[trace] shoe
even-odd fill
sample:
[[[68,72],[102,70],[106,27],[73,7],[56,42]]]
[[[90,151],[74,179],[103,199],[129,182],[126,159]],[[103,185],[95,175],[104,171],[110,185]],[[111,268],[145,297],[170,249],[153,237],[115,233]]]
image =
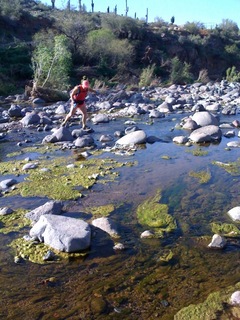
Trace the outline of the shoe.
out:
[[[86,131],[91,130],[91,128],[87,126],[83,126],[82,129]]]

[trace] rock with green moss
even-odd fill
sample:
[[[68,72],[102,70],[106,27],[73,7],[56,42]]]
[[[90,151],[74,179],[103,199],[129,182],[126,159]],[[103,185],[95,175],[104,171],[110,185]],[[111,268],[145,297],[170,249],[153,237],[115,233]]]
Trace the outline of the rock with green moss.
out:
[[[240,231],[238,227],[233,224],[223,223],[213,223],[211,224],[212,230],[212,232],[218,234],[231,237],[239,237],[240,235]]]
[[[206,300],[202,303],[194,305],[192,304],[182,309],[174,316],[174,320],[208,320],[219,319],[224,320],[235,319],[239,319],[240,313],[240,308],[233,307],[230,303],[230,298],[233,292],[240,288],[240,283],[238,283],[234,286],[232,286],[218,292],[211,293]]]
[[[148,199],[138,206],[137,210],[137,214],[138,220],[140,224],[149,226],[150,227],[155,228],[155,233],[159,235],[158,236],[162,237],[165,233],[169,233],[174,231],[177,229],[177,225],[175,219],[169,214],[168,213],[168,205],[159,203],[161,198],[161,191],[158,191],[156,195],[157,196],[152,197]]]

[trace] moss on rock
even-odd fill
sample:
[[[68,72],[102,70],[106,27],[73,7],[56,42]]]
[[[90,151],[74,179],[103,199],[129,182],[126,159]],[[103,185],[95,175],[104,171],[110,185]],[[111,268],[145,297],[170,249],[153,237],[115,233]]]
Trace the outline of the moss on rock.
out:
[[[155,196],[148,199],[138,206],[137,211],[137,215],[139,222],[143,225],[145,225],[158,229],[155,231],[158,235],[163,236],[165,232],[166,233],[172,232],[177,229],[177,225],[175,219],[169,214],[168,213],[168,205],[164,204],[159,203],[159,202],[161,198],[161,191],[158,191],[156,195]]]
[[[240,231],[237,226],[233,225],[235,224],[221,223],[213,223],[211,224],[212,230],[212,232],[218,234],[226,236],[237,237],[235,236],[240,236]]]
[[[202,303],[195,305],[192,304],[182,309],[174,316],[174,320],[202,320],[200,319],[208,320],[219,319],[224,320],[235,319],[233,312],[236,312],[233,307],[229,305],[229,301],[231,294],[235,291],[240,289],[240,283],[238,283],[234,286],[231,286],[225,289],[218,292],[211,293],[206,300]]]
[[[200,181],[198,182],[202,184],[209,182],[209,181],[211,178],[211,173],[208,171],[206,171],[202,170],[204,171],[195,172],[193,171],[189,172],[189,176],[196,178]]]

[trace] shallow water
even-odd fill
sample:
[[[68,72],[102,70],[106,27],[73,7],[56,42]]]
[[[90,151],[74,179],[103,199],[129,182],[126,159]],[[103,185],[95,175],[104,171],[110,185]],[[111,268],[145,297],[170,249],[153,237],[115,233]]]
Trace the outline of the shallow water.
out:
[[[87,197],[69,204],[69,214],[74,216],[91,206],[99,206],[114,203],[117,209],[110,215],[120,226],[121,242],[125,244],[126,250],[119,252],[113,251],[113,240],[99,230],[93,238],[92,246],[87,256],[59,263],[50,263],[43,265],[37,265],[27,261],[20,264],[14,264],[12,249],[7,246],[18,234],[13,233],[6,235],[0,234],[0,285],[1,289],[0,300],[0,318],[5,319],[120,319],[172,319],[178,310],[189,304],[203,302],[210,293],[238,282],[240,273],[239,260],[240,253],[238,240],[230,240],[225,250],[213,251],[206,248],[213,234],[210,226],[210,222],[230,222],[226,211],[240,204],[239,187],[239,176],[233,176],[211,163],[214,160],[228,162],[236,161],[240,156],[239,149],[226,150],[226,143],[231,140],[224,138],[219,144],[204,146],[200,148],[209,153],[204,156],[194,156],[191,151],[198,146],[186,147],[171,143],[173,136],[185,134],[182,130],[173,129],[183,115],[173,115],[155,121],[153,125],[146,124],[146,119],[136,119],[140,128],[145,130],[148,136],[155,135],[163,140],[139,149],[131,156],[121,156],[105,153],[100,157],[109,156],[124,161],[138,161],[135,166],[117,169],[120,174],[116,182],[105,184],[97,184],[87,193]],[[177,219],[178,231],[165,239],[140,239],[140,233],[149,228],[137,224],[136,209],[138,205],[149,197],[154,195],[158,189],[162,190],[162,203],[168,204],[170,213]],[[35,198],[29,199],[2,197],[0,201],[0,207],[7,206],[31,209],[45,203],[46,199]],[[117,120],[108,124],[93,126],[96,141],[103,134],[107,134],[124,128],[123,120]],[[200,184],[197,179],[189,176],[189,171],[210,171],[212,177],[207,184]],[[169,264],[163,265],[159,260],[160,255],[170,249],[174,252],[174,258]],[[224,121],[230,122],[238,117],[226,117]],[[51,277],[55,277],[54,282],[45,281]],[[168,161],[162,156],[169,156]]]

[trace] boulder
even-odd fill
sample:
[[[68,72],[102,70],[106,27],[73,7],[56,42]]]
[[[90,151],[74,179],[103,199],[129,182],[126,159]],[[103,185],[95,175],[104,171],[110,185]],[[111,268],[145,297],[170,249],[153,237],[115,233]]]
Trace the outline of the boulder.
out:
[[[43,205],[38,207],[31,211],[25,214],[25,217],[29,219],[33,222],[37,222],[42,215],[50,215],[48,214],[55,215],[60,215],[62,210],[63,205],[62,202],[58,201],[50,201],[48,202],[47,202]]]
[[[209,248],[213,248],[220,249],[224,248],[226,244],[226,242],[225,238],[217,234],[214,234],[212,238],[212,240],[210,244],[208,246]]]
[[[217,126],[219,125],[219,121],[214,115],[209,112],[205,111],[201,111],[203,112],[197,112],[192,116],[192,120],[196,122],[198,126],[202,126],[201,127],[212,125]]]
[[[82,220],[69,217],[53,215],[49,214],[50,215],[42,215],[36,224],[31,228],[30,232],[30,236],[48,245],[53,248],[62,252],[76,252],[84,250],[89,248],[91,240],[91,229],[89,224]]]
[[[142,130],[138,130],[130,133],[117,140],[116,143],[117,146],[124,146],[138,144],[142,144],[146,142],[147,137],[146,133]]]
[[[40,117],[37,113],[33,111],[34,112],[28,113],[19,121],[24,125],[22,126],[27,126],[33,124],[40,124]]]
[[[116,225],[110,218],[106,217],[102,217],[100,218],[95,219],[92,221],[92,225],[106,232],[111,236],[114,237],[119,237]]]
[[[231,209],[227,212],[229,216],[230,216],[233,221],[240,221],[240,206],[236,206],[238,207],[235,207]]]
[[[196,143],[207,142],[212,142],[221,140],[222,135],[222,131],[221,130],[218,126],[213,125],[209,125],[197,129],[192,132],[189,137],[190,140]]]

